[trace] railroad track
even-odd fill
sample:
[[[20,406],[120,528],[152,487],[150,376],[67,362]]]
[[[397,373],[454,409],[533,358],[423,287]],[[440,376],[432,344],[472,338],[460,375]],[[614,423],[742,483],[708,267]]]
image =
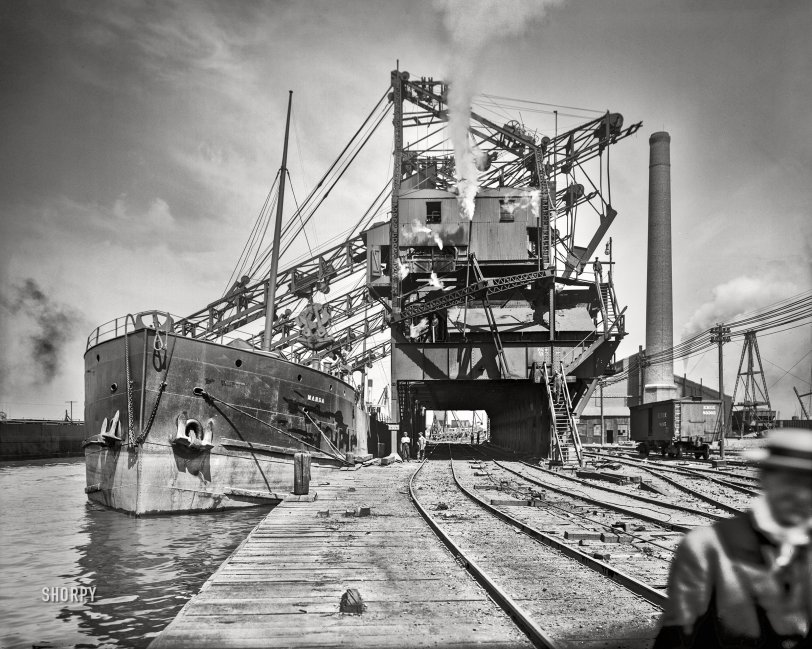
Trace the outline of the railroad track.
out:
[[[738,513],[746,509],[752,499],[761,493],[756,484],[737,481],[710,475],[690,468],[669,466],[652,466],[656,463],[636,461],[617,458],[613,458],[613,461],[632,467],[642,472],[652,475],[691,496],[732,514]]]
[[[503,466],[509,470],[517,471],[517,465],[522,465],[522,478],[538,480],[540,486],[561,492],[571,493],[574,485],[578,485],[579,492],[578,497],[606,506],[614,505],[622,514],[632,510],[641,516],[641,509],[650,511],[656,523],[666,525],[671,523],[676,511],[680,516],[680,521],[673,524],[675,530],[684,531],[698,525],[705,525],[729,516],[738,510],[707,496],[657,474],[650,474],[647,483],[657,494],[656,498],[640,496],[640,486],[635,484],[610,486],[598,481],[582,479],[545,469],[540,466],[511,458]],[[527,468],[534,474],[531,479],[527,473]],[[635,468],[642,469],[639,463],[634,463]],[[488,449],[495,453],[505,455],[493,449]]]
[[[441,540],[538,647],[615,647],[622,643],[626,647],[648,647],[656,632],[656,624],[664,597],[664,592],[571,544],[506,510],[490,503],[491,499],[478,495],[468,482],[474,475],[479,461],[452,459],[450,445],[436,450],[433,458],[421,465],[411,478],[409,488],[415,506]],[[524,512],[541,508],[523,506]]]
[[[733,484],[755,490],[760,490],[760,476],[756,473],[757,467],[751,465],[738,471],[732,471],[708,468],[703,466],[695,466],[704,461],[690,460],[676,464],[671,460],[650,457],[645,460],[647,465],[666,471],[691,472],[715,478],[729,484]],[[613,461],[618,461],[637,465],[641,464],[641,458],[625,455],[619,456],[611,456]],[[588,454],[597,457],[607,457],[606,455]]]
[[[759,478],[757,474],[758,467],[751,462],[727,459],[728,469],[709,468],[715,460],[709,460],[690,458],[684,458],[676,460],[651,454],[647,459],[652,464],[672,465],[675,461],[692,465],[701,465],[690,467],[694,470],[712,473],[718,475],[724,475],[734,478],[758,482]],[[604,457],[621,458],[639,462],[641,458],[637,454],[621,451],[611,451],[602,450],[598,451],[587,451],[586,454]]]

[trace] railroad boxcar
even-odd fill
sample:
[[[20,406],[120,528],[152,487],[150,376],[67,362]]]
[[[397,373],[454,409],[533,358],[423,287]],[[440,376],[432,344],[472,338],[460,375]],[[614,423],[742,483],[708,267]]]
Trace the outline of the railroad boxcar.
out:
[[[720,424],[721,402],[717,400],[702,400],[698,398],[668,400],[637,405],[630,408],[630,438],[637,443],[637,450],[646,457],[653,451],[672,457],[681,457],[692,453],[696,459],[709,457],[712,443],[718,439]]]

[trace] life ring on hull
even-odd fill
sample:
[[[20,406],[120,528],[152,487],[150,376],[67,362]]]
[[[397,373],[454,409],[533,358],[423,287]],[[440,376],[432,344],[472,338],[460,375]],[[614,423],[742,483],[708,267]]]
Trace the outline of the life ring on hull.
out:
[[[177,429],[175,437],[171,441],[173,446],[188,448],[197,451],[203,451],[208,450],[214,447],[213,441],[213,420],[209,418],[204,429],[199,421],[193,418],[188,418],[182,414],[177,417]]]
[[[119,420],[120,412],[116,411],[109,424],[107,418],[104,418],[101,426],[100,437],[103,440],[109,445],[122,444],[121,429],[121,425]]]

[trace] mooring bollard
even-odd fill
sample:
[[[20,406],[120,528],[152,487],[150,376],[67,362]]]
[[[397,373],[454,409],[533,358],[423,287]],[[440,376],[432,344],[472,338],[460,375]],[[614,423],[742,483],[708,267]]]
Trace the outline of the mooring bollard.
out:
[[[310,469],[311,465],[311,458],[310,454],[302,452],[298,452],[294,454],[294,495],[307,495],[309,492],[309,486],[311,475]]]

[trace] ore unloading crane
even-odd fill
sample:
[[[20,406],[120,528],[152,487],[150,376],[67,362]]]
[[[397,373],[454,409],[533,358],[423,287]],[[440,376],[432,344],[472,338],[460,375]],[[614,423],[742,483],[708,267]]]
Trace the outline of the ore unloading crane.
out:
[[[639,123],[624,129],[621,115],[607,112],[570,131],[540,137],[515,120],[499,125],[472,110],[468,135],[480,162],[479,187],[471,208],[460,209],[456,163],[443,139],[443,126],[450,117],[446,104],[448,86],[431,78],[412,79],[407,72],[393,71],[390,98],[394,106],[395,144],[391,221],[366,233],[370,265],[368,287],[389,305],[392,334],[392,394],[397,396],[401,427],[411,431],[421,407],[436,410],[487,409],[495,442],[520,450],[536,451],[560,463],[580,461],[575,416],[584,397],[593,389],[625,331],[623,310],[618,307],[612,280],[590,282],[579,277],[617,213],[608,200],[607,148],[640,129]],[[552,367],[564,368],[569,398],[553,405],[548,400]],[[598,217],[586,247],[576,245],[577,235],[591,225],[589,213]],[[405,145],[405,129],[422,128],[411,146]]]
[[[391,395],[399,401],[391,413],[410,431],[420,407],[441,400],[435,410],[475,409],[465,401],[465,384],[484,378],[495,387],[484,399],[495,443],[504,437],[501,414],[491,412],[508,401],[495,393],[506,388],[521,405],[531,400],[539,410],[533,416],[533,436],[547,441],[541,455],[557,455],[559,461],[577,461],[579,454],[556,451],[554,420],[568,420],[570,444],[576,444],[575,416],[597,383],[624,333],[624,310],[619,309],[613,283],[581,279],[585,267],[617,213],[609,202],[608,147],[638,131],[640,122],[625,128],[620,114],[604,112],[574,128],[540,137],[515,119],[500,125],[472,111],[469,135],[488,160],[479,177],[476,216],[453,237],[442,222],[457,209],[455,162],[445,142],[447,84],[430,78],[411,79],[407,72],[393,72],[390,87],[317,187],[289,219],[281,235],[291,237],[297,223],[305,224],[374,130],[393,112],[395,128],[395,168],[390,188],[384,187],[342,242],[278,271],[274,320],[268,342],[261,331],[242,341],[301,363],[329,363],[329,370],[343,376],[391,354],[393,361]],[[261,272],[263,255],[253,255],[261,261],[250,268],[234,267],[236,280],[224,296],[173,325],[186,336],[215,340],[241,333],[242,328],[263,317],[270,287]],[[569,378],[566,415],[544,404],[549,387],[540,367],[560,367]],[[431,374],[443,353],[447,356],[440,377],[452,391],[442,396],[428,384],[439,376],[409,376],[398,363],[410,354],[418,354]],[[415,325],[431,332],[429,344],[403,335]],[[387,201],[391,201],[391,220],[371,225]],[[404,147],[404,129],[421,127],[421,136]],[[511,314],[532,312],[534,326],[526,319],[515,326]],[[484,227],[482,216],[487,210],[503,215]],[[579,247],[576,235],[594,225],[592,235]],[[431,243],[411,226],[415,223],[436,237]],[[425,207],[431,202],[438,222],[428,223]],[[318,303],[313,296],[330,291],[329,300]],[[496,254],[485,242],[505,244]],[[365,270],[366,283],[352,283]],[[481,228],[492,227],[490,238]]]

